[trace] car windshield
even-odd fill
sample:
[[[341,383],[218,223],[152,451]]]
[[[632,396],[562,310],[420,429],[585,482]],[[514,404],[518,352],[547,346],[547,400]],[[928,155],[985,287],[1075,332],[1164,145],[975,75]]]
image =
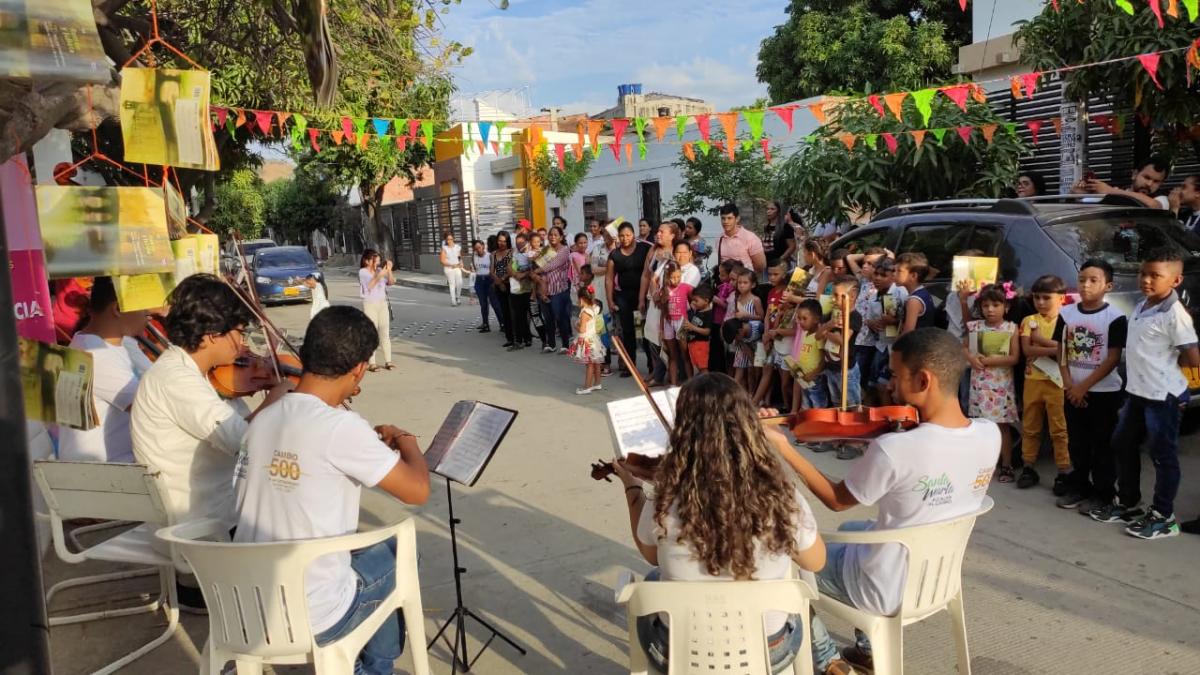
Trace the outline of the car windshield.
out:
[[[315,267],[315,263],[308,251],[298,248],[291,249],[281,248],[263,249],[257,253],[255,259],[255,265],[260,268],[267,267]]]
[[[1110,263],[1118,273],[1136,273],[1140,263],[1150,251],[1162,247],[1170,248],[1181,254],[1190,268],[1192,259],[1200,255],[1200,237],[1164,217],[1135,217],[1128,214],[1115,214],[1052,224],[1045,229],[1052,239],[1079,264],[1090,258],[1100,258]]]

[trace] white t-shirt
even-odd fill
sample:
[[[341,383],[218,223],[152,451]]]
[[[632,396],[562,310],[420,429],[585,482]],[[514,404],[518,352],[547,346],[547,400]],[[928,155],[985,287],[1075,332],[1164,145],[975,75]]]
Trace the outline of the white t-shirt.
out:
[[[999,456],[1001,437],[996,423],[972,418],[968,427],[953,429],[926,423],[906,432],[886,434],[871,442],[863,456],[853,464],[843,483],[860,504],[878,505],[878,517],[870,529],[885,530],[943,521],[976,511],[984,498]],[[907,551],[899,544],[867,545],[848,545],[843,562],[843,573],[849,595],[856,607],[875,614],[892,616],[900,607],[907,570]]]
[[[1061,307],[1060,316],[1066,324],[1064,336],[1070,373],[1073,383],[1080,383],[1091,375],[1107,357],[1110,348],[1124,349],[1127,341],[1127,318],[1121,311],[1106,302],[1100,309],[1089,312],[1082,309],[1078,303]],[[1119,369],[1115,368],[1093,385],[1088,391],[1103,392],[1117,392],[1123,389]]]
[[[693,289],[699,286],[701,282],[701,273],[698,267],[693,263],[689,263],[681,267],[681,283],[689,285]]]
[[[315,316],[324,309],[329,307],[330,305],[325,293],[324,287],[318,282],[311,290],[311,294],[312,300],[310,310],[310,319]]]
[[[332,407],[310,394],[290,393],[257,415],[248,427],[236,468],[237,519],[236,542],[271,542],[340,536],[358,531],[361,486],[376,486],[398,463],[398,455],[381,441],[368,422],[356,413]],[[347,612],[355,596],[357,580],[351,566],[351,552],[340,552],[315,559],[305,572],[306,593],[312,631],[319,633],[335,625]]]
[[[728,570],[717,576],[709,575],[702,563],[697,559],[691,546],[678,543],[680,527],[676,506],[672,506],[664,520],[665,533],[660,537],[654,517],[656,507],[652,498],[648,495],[639,517],[637,532],[637,539],[644,544],[657,547],[661,579],[665,581],[707,581],[734,580]],[[761,543],[756,546],[754,580],[775,580],[789,578],[793,562],[790,557],[762,550]],[[794,515],[796,549],[800,551],[806,550],[814,544],[818,535],[817,525],[809,506],[800,492],[796,489],[795,498],[799,508]],[[786,624],[787,614],[780,612],[767,612],[766,617],[767,634],[775,634]]]
[[[190,355],[177,346],[170,346],[142,378],[134,400],[130,426],[134,454],[137,460],[160,472],[165,504],[171,524],[204,518],[215,518],[232,527],[236,521],[233,493],[233,477],[235,461],[247,424],[244,406],[222,400]]]
[[[1126,390],[1129,394],[1156,401],[1165,401],[1169,395],[1180,396],[1188,387],[1188,382],[1178,365],[1179,349],[1197,344],[1197,336],[1191,317],[1179,299],[1174,290],[1165,300],[1147,309],[1143,300],[1136,305],[1129,323],[1126,353]]]
[[[486,253],[481,256],[473,254],[474,273],[477,275],[488,276],[491,272],[492,259],[490,253]]]
[[[946,313],[948,324],[947,330],[957,338],[962,339],[965,334],[965,322],[962,313],[962,307],[956,292],[951,292],[946,297],[944,305]],[[970,294],[967,298],[967,309],[971,311],[974,307],[977,294]]]
[[[124,344],[114,346],[97,335],[80,332],[71,339],[70,347],[91,352],[93,360],[93,398],[98,420],[97,426],[86,431],[61,426],[59,437],[59,458],[66,461],[123,462],[135,462],[130,431],[130,408],[138,388],[139,378],[132,355]]]
[[[461,264],[461,246],[457,244],[451,245],[443,244],[441,250],[445,257],[445,266],[454,267]]]

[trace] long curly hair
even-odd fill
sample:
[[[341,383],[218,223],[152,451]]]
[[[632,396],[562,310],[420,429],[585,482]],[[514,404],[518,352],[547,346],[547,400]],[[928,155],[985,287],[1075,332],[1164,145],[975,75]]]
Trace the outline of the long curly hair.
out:
[[[665,531],[664,520],[673,504],[680,524],[678,543],[690,547],[708,574],[716,576],[727,572],[740,581],[754,577],[756,544],[764,551],[791,557],[798,553],[795,543],[795,516],[799,510],[794,488],[763,432],[750,397],[732,378],[718,372],[699,375],[683,385],[677,401],[675,423],[669,437],[670,452],[665,455],[655,476],[655,520],[661,532]]]

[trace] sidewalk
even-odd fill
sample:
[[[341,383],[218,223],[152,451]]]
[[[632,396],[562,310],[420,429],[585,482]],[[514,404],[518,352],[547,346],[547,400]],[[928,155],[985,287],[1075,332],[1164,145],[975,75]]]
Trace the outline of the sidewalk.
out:
[[[393,269],[398,286],[444,292],[448,292],[448,282],[442,273],[429,273],[418,271]],[[326,272],[331,275],[339,275],[356,279],[358,270],[350,267],[327,267]],[[464,273],[464,282],[460,293],[465,297],[474,295],[473,286],[468,283],[469,275]]]

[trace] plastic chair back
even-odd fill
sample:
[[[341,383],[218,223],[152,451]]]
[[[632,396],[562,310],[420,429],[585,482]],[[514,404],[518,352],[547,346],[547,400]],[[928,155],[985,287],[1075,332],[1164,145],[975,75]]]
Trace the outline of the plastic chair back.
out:
[[[816,598],[816,591],[801,579],[768,581],[642,582],[630,584],[623,589],[620,600],[628,600],[630,655],[633,672],[646,672],[645,659],[637,634],[636,617],[662,612],[670,617],[669,675],[718,672],[730,675],[762,675],[770,672],[764,614],[770,610],[802,615],[804,640],[796,659],[797,671],[811,672],[810,642],[808,621],[810,601]]]
[[[978,517],[990,511],[994,504],[990,497],[985,497],[980,509],[973,513],[943,522],[888,531],[908,550],[908,570],[900,613],[901,619],[905,621],[918,619],[943,609],[949,600],[957,596],[961,589],[963,560],[971,533]]]
[[[40,460],[34,462],[33,473],[52,515],[60,519],[91,518],[166,524],[167,519],[157,486],[157,472],[151,472],[146,465],[102,462],[73,462]]]

